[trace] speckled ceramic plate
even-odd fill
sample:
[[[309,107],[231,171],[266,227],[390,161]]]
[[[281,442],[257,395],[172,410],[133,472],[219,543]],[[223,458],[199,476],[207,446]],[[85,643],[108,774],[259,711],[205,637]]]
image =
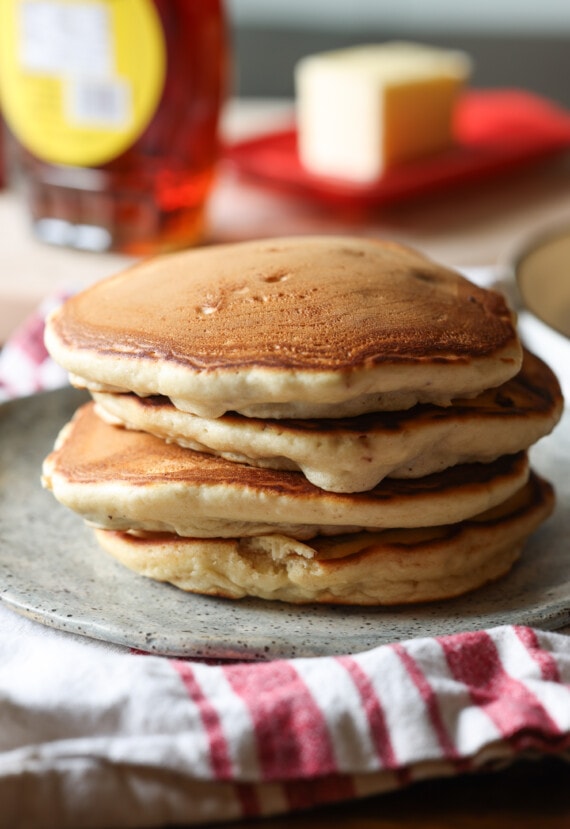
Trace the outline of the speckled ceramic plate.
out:
[[[49,626],[151,652],[173,655],[260,659],[356,652],[394,641],[514,623],[554,630],[570,624],[570,412],[552,435],[533,450],[533,465],[556,485],[558,500],[557,512],[531,539],[520,562],[506,579],[460,599],[418,607],[378,610],[307,606],[297,607],[257,600],[230,601],[190,595],[131,573],[101,551],[81,519],[61,506],[39,484],[41,462],[52,446],[56,433],[84,397],[78,391],[66,389],[12,402],[0,406],[0,595],[4,603],[16,611]]]

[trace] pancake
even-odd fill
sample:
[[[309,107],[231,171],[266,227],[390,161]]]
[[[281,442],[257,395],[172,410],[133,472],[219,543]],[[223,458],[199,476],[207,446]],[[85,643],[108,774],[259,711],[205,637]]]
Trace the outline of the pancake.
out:
[[[526,539],[550,514],[554,505],[553,487],[532,473],[527,485],[499,507],[461,523],[435,529],[393,530],[377,533],[361,533],[348,537],[317,538],[306,544],[282,537],[227,539],[185,539],[172,535],[156,535],[142,537],[106,530],[95,530],[100,545],[124,565],[144,576],[171,583],[186,591],[237,599],[250,596],[296,603],[312,602],[366,605],[389,605],[446,599],[480,587],[508,572],[518,557]]]
[[[409,478],[422,477],[454,465],[476,462],[490,462],[501,456],[522,451],[550,432],[561,416],[563,402],[559,384],[553,372],[537,357],[525,351],[522,368],[518,375],[496,389],[487,390],[473,399],[456,400],[446,409],[427,404],[403,412],[375,413],[348,419],[324,420],[262,420],[229,413],[217,419],[209,419],[179,411],[164,397],[140,398],[132,394],[93,393],[98,414],[111,423],[146,432],[195,450],[214,453],[229,460],[268,468],[301,470],[312,484],[328,491],[351,492],[370,490],[386,477]]]
[[[421,479],[385,481],[366,493],[328,493],[314,486],[300,473],[247,466],[164,442],[146,433],[118,429],[100,420],[91,402],[82,406],[61,432],[53,452],[44,461],[43,482],[60,502],[82,515],[85,520],[102,528],[122,530],[168,531],[183,536],[208,537],[238,537],[280,532],[298,538],[368,529],[442,525],[463,520],[500,503],[525,484],[528,476],[528,460],[525,453],[503,457],[490,464],[464,464]]]
[[[46,323],[46,345],[53,358],[69,372],[74,384],[96,390],[167,396],[178,409],[214,419],[231,410],[252,417],[342,418],[372,411],[407,409],[418,403],[449,404],[453,398],[475,395],[505,382],[519,371],[523,356],[510,309],[501,295],[481,288],[408,248],[384,241],[347,237],[305,237],[299,236],[201,248],[138,263],[126,271],[99,282],[68,300]]]

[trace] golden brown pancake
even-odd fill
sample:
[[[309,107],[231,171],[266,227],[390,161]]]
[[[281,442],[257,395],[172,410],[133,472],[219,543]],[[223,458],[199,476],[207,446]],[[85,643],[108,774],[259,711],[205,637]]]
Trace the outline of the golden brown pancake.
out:
[[[559,384],[553,372],[537,357],[525,351],[522,368],[518,375],[496,389],[490,389],[471,399],[456,400],[446,409],[428,404],[401,412],[374,413],[353,418],[308,420],[276,420],[248,418],[238,414],[227,414],[217,419],[208,419],[177,410],[166,397],[141,398],[133,394],[94,393],[97,412],[111,423],[145,431],[194,450],[210,452],[236,462],[276,469],[300,469],[313,484],[328,491],[351,492],[371,489],[387,476],[409,478],[425,476],[457,464],[492,461],[501,456],[524,450],[551,431],[561,415],[563,402]]]
[[[166,531],[185,536],[228,537],[281,533],[305,539],[316,535],[395,527],[422,527],[453,523],[477,514],[505,500],[525,483],[529,474],[526,453],[503,457],[490,464],[465,464],[420,479],[384,481],[368,492],[347,494],[327,493],[314,486],[300,473],[247,466],[165,442],[147,433],[123,430],[104,423],[95,413],[93,402],[82,407],[71,422],[62,430],[54,451],[44,460],[43,483],[54,492],[55,498],[101,528],[124,530]]]
[[[45,342],[54,359],[70,372],[75,384],[93,389],[168,396],[176,407],[206,417],[218,417],[228,410],[261,417],[345,417],[371,411],[404,409],[423,401],[445,406],[457,396],[472,396],[506,381],[520,370],[522,355],[511,312],[500,294],[477,287],[456,273],[403,246],[378,240],[328,236],[273,239],[196,249],[140,263],[126,271],[96,284],[70,299],[48,319]]]
[[[171,583],[187,591],[236,599],[251,596],[297,603],[313,602],[366,605],[389,605],[445,599],[470,591],[504,575],[516,560],[526,539],[548,516],[553,508],[554,498],[551,486],[533,473],[527,485],[498,507],[461,523],[430,529],[405,529],[314,539],[306,544],[279,536],[230,539],[191,539],[165,534],[140,537],[106,530],[96,530],[96,536],[101,546],[129,568],[147,577]]]

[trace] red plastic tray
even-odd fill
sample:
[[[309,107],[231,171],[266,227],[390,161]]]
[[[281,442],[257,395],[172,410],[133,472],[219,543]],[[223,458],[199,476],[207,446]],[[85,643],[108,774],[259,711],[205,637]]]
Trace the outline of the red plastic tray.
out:
[[[317,201],[348,203],[365,206],[381,205],[410,199],[461,185],[474,184],[532,163],[570,147],[570,112],[548,100],[521,90],[475,90],[467,93],[458,102],[455,121],[456,145],[450,150],[395,168],[370,185],[356,185],[332,178],[318,177],[310,174],[302,166],[297,155],[297,136],[294,128],[261,135],[226,147],[225,155],[239,171],[270,187],[284,189]]]

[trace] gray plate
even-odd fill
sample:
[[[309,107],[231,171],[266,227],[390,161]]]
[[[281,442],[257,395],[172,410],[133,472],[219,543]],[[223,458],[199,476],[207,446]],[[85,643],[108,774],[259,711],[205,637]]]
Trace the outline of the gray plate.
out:
[[[506,579],[460,599],[418,607],[377,610],[309,606],[295,607],[257,600],[230,601],[190,595],[131,573],[101,551],[81,519],[61,506],[39,484],[41,462],[52,446],[56,433],[84,397],[80,392],[65,389],[7,403],[0,407],[0,597],[12,609],[46,625],[103,640],[166,655],[261,659],[357,652],[386,643],[421,636],[432,636],[505,624],[523,624],[549,630],[559,629],[570,622],[570,412],[552,435],[533,448],[533,465],[556,485],[558,499],[556,514],[532,537],[519,564]]]

